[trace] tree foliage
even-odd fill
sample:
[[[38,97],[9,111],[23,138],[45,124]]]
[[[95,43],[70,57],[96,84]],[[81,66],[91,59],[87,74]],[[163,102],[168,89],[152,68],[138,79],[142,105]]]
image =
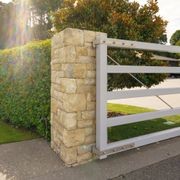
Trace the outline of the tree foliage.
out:
[[[170,41],[171,45],[175,45],[179,42],[177,41],[180,41],[180,30],[177,30],[171,37]]]
[[[54,14],[53,19],[54,25],[57,31],[60,31],[67,27],[86,29],[96,31],[106,32],[108,35],[108,37],[120,39],[134,40],[157,43],[166,43],[166,37],[165,30],[167,22],[162,19],[158,14],[159,9],[157,1],[148,0],[148,3],[141,7],[137,2],[130,2],[127,0],[77,0],[79,1],[71,0],[65,0],[62,7]],[[125,64],[132,65],[130,64],[143,65],[165,65],[163,62],[150,60],[152,54],[145,52],[138,52],[123,50],[118,51],[114,50],[109,50],[109,54],[121,64]],[[130,76],[126,74],[127,75],[111,75],[108,77],[109,81],[109,89],[113,89],[118,88],[142,86],[134,80]],[[161,74],[152,75],[148,75],[136,74],[136,78],[137,77],[149,87],[163,81],[166,76]],[[137,56],[140,54],[141,57]],[[109,61],[109,63],[113,63]]]

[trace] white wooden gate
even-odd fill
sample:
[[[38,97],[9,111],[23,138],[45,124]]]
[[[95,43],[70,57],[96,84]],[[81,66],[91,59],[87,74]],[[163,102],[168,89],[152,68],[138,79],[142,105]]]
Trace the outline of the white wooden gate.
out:
[[[141,97],[156,96],[160,98],[159,95],[174,94],[180,93],[180,88],[153,89],[139,90],[132,90],[108,92],[107,89],[107,77],[108,73],[128,73],[133,76],[133,73],[167,73],[180,74],[180,67],[171,67],[149,66],[137,66],[115,65],[107,65],[108,56],[107,51],[108,47],[115,48],[132,49],[137,50],[156,51],[174,53],[180,53],[180,47],[174,46],[169,46],[151,43],[147,43],[134,41],[120,40],[107,38],[104,34],[104,36],[98,36],[94,42],[94,46],[96,46],[96,55],[97,61],[96,70],[97,73],[96,94],[96,145],[95,152],[99,155],[100,159],[106,158],[107,155],[135,148],[145,145],[164,140],[175,137],[180,136],[180,127],[145,135],[125,140],[117,141],[119,142],[108,143],[108,133],[107,129],[110,127],[128,124],[137,122],[146,121],[161,117],[175,115],[180,114],[180,108],[170,108],[170,109],[144,113],[138,114],[107,118],[107,100],[126,98]]]

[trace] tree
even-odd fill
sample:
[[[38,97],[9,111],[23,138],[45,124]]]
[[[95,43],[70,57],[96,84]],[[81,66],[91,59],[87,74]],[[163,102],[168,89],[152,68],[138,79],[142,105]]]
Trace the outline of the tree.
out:
[[[62,2],[62,0],[30,0],[29,3],[30,8],[29,8],[31,12],[31,21],[33,37],[36,39],[45,39],[51,37],[51,31],[50,31],[52,27],[51,17],[51,13],[55,11],[61,6]]]
[[[180,30],[177,30],[171,37],[170,41],[171,45],[175,45],[179,42],[177,41],[180,41]]]
[[[71,0],[66,0],[63,4],[62,8],[55,13],[54,12],[53,20],[56,31],[60,31],[67,27],[86,29],[96,31],[100,31],[108,33],[108,37],[120,39],[135,40],[148,42],[161,43],[166,43],[166,26],[167,22],[162,19],[158,14],[159,9],[157,1],[148,0],[148,3],[141,7],[137,2],[130,2],[127,0],[77,0],[79,1]],[[145,65],[165,65],[163,62],[150,60],[152,54],[146,52],[136,52],[129,50],[110,50],[108,53],[121,64],[125,64],[132,65],[130,64]],[[126,87],[129,88],[131,87],[142,86],[134,80],[128,75],[111,75],[108,77],[109,83],[108,89],[122,88]],[[148,75],[136,74],[136,76],[149,87],[163,81],[166,76],[161,74],[152,75]],[[141,53],[142,54],[141,58],[137,57],[137,53]],[[109,61],[110,65],[113,63]]]
[[[9,41],[10,36],[11,37],[13,33],[14,28],[13,30],[12,26],[13,27],[15,23],[15,12],[13,7],[13,3],[6,4],[1,2],[0,0],[0,25],[1,23],[0,30],[0,49],[5,48]]]
[[[12,2],[7,4],[3,3],[0,0],[0,23],[4,25],[0,27],[0,49],[5,48],[14,47],[12,46],[22,45],[30,41],[36,40],[40,40],[49,38],[52,36],[51,27],[52,29],[51,17],[51,13],[58,9],[60,6],[62,2],[62,0],[13,0]]]

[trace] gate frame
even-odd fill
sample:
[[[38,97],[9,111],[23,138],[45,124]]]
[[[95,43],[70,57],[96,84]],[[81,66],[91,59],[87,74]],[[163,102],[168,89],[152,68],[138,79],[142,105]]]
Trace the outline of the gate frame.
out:
[[[108,143],[108,135],[107,128],[110,127],[137,122],[146,121],[161,117],[175,115],[180,114],[180,107],[178,108],[155,111],[155,112],[142,113],[133,115],[122,116],[111,118],[107,118],[107,101],[111,99],[115,99],[137,97],[144,97],[157,95],[176,94],[180,93],[180,88],[155,89],[126,91],[121,91],[107,92],[107,77],[108,73],[173,73],[180,74],[180,67],[176,67],[144,66],[135,66],[107,65],[107,51],[108,47],[115,48],[152,51],[156,51],[174,53],[180,53],[180,47],[176,46],[170,46],[151,43],[132,41],[117,39],[113,39],[107,38],[107,35],[103,35],[97,36],[94,42],[94,47],[96,47],[96,87],[96,147],[93,151],[99,156],[100,160],[106,158],[108,155],[120,152],[139,147],[160,141],[169,139],[175,137],[180,136],[180,127],[175,128],[145,135],[132,138],[111,143]]]

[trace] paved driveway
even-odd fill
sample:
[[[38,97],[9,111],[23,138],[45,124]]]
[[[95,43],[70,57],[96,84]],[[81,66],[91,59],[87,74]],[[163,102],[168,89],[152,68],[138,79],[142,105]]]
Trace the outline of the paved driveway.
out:
[[[178,180],[180,179],[176,179],[179,175],[180,171],[176,170],[180,168],[179,165],[180,165],[179,158],[176,161],[176,159],[180,154],[180,137],[155,144],[143,147],[137,151],[136,149],[120,153],[110,156],[106,159],[102,160],[97,160],[87,164],[81,166],[70,168],[65,167],[59,157],[52,151],[47,142],[42,139],[2,145],[0,145],[0,180],[102,180],[113,179],[117,177],[119,178],[123,175],[129,177],[134,180],[144,180],[147,175],[142,172],[147,172],[151,176],[151,169],[153,177],[159,170],[164,176],[164,180]],[[166,166],[162,165],[150,167],[149,170],[144,169],[144,167],[148,167],[154,164],[158,163],[163,160],[168,162],[174,162],[175,158],[176,163],[172,165],[172,163]],[[137,170],[139,171],[134,174],[127,175],[131,172],[133,172]],[[170,171],[177,173],[175,174],[171,173],[171,176],[167,176]],[[133,179],[132,177],[138,177]],[[155,180],[161,180],[156,178]],[[171,177],[170,179],[167,177]]]
[[[145,107],[153,109],[162,110],[160,109],[165,109],[170,108],[166,105],[160,100],[156,97],[141,97],[143,98],[138,98],[124,99],[108,101],[111,103],[122,104],[134,105],[135,106]],[[173,107],[180,107],[180,94],[177,94],[173,95],[166,95],[160,96],[161,98],[167,102]],[[153,89],[158,88],[170,88],[179,87],[180,89],[180,79],[167,79],[166,81],[158,85],[153,87]],[[134,88],[130,90],[141,89],[145,89],[143,88]]]
[[[112,179],[115,180],[180,180],[180,156],[177,156],[164,161],[162,161],[160,162],[152,165],[135,171],[127,174],[121,175],[119,177]]]

